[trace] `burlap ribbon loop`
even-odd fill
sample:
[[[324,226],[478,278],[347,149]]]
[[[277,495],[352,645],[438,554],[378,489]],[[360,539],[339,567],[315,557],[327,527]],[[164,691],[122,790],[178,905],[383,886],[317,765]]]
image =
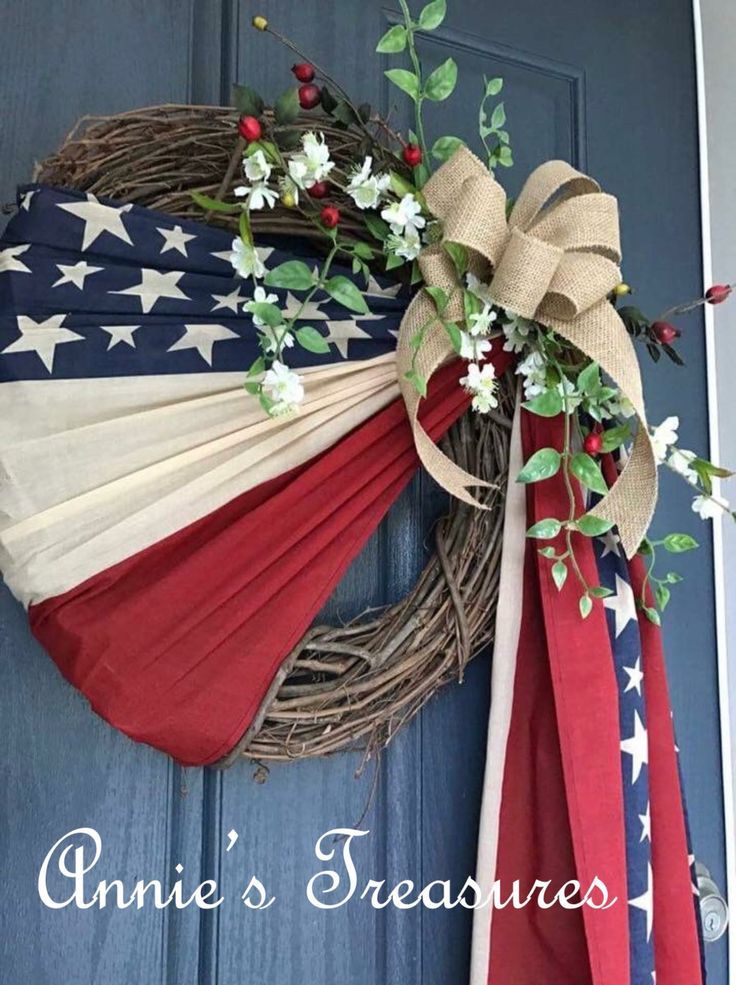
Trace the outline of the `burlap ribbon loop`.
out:
[[[620,249],[617,202],[613,196],[603,193],[596,182],[560,160],[547,162],[531,173],[507,221],[505,192],[478,158],[462,147],[429,180],[423,189],[428,208],[442,223],[442,241],[460,243],[467,249],[473,271],[488,281],[493,302],[512,313],[547,325],[599,365],[632,404],[639,424],[631,455],[615,485],[591,512],[616,524],[627,557],[635,553],[649,525],[657,497],[657,468],[646,420],[639,368],[631,339],[607,296],[620,280]],[[420,395],[405,374],[412,368],[426,380],[455,352],[429,295],[422,289],[411,302],[402,321],[397,349],[399,383],[407,408],[419,456],[430,474],[457,499],[482,507],[467,487],[488,485],[456,466],[429,438],[417,420]],[[439,242],[424,248],[418,261],[426,284],[443,288],[450,298],[444,319],[459,322],[463,317],[462,289],[449,256]],[[418,351],[411,342],[419,331],[424,337]]]

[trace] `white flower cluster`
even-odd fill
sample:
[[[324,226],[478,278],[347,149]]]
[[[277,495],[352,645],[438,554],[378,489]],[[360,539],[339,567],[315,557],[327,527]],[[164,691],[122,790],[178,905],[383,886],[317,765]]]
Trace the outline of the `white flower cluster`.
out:
[[[237,197],[245,199],[244,206],[251,210],[259,210],[267,206],[272,209],[279,195],[267,184],[272,172],[272,166],[268,161],[263,150],[258,150],[243,160],[243,171],[250,184],[236,187],[233,192]]]
[[[469,272],[466,276],[466,285],[469,292],[482,302],[482,308],[469,316],[465,331],[461,331],[460,357],[470,360],[466,374],[460,381],[467,391],[473,394],[472,408],[482,414],[498,406],[495,367],[490,363],[479,364],[491,348],[489,336],[494,329],[498,316],[493,306],[488,287],[473,274]]]
[[[317,134],[309,132],[302,137],[302,151],[292,155],[288,162],[288,170],[294,193],[298,189],[307,190],[327,178],[334,167],[334,163],[330,159],[330,151],[322,133]]]
[[[421,214],[421,206],[412,193],[407,193],[398,201],[392,202],[382,210],[381,216],[390,226],[391,234],[387,239],[387,245],[392,252],[407,260],[413,260],[418,256],[421,248],[420,230],[426,226],[426,220]]]
[[[346,187],[346,191],[361,210],[376,209],[390,185],[390,177],[385,174],[372,174],[372,156],[366,156],[362,166],[354,170]]]
[[[670,416],[650,431],[654,453],[658,464],[665,464],[692,485],[697,487],[698,475],[692,465],[697,456],[693,451],[677,448],[679,421],[678,416]],[[713,519],[723,512],[728,512],[730,508],[729,501],[719,496],[698,494],[693,498],[692,509],[703,519]]]
[[[304,398],[303,378],[277,359],[266,372],[263,378],[263,392],[267,399],[271,402],[270,413],[275,416],[280,416],[293,413],[297,410]]]

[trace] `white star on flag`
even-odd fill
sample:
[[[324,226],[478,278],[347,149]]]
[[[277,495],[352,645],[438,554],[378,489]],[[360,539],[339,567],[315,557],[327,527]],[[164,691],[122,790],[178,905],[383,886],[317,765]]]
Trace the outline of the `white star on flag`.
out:
[[[167,351],[183,350],[192,348],[196,349],[208,365],[212,366],[212,353],[213,347],[216,342],[239,337],[237,333],[226,327],[218,324],[185,324],[185,332]]]
[[[112,294],[137,296],[140,298],[142,311],[147,314],[161,298],[167,298],[181,300],[190,300],[178,286],[178,281],[184,276],[184,272],[173,271],[163,272],[148,268],[141,268],[141,283],[122,290],[108,292]]]
[[[376,298],[395,298],[401,288],[401,282],[392,283],[386,288],[381,287],[373,275],[369,275],[368,283],[366,288],[363,292],[364,296]]]
[[[232,311],[236,314],[238,313],[238,305],[249,299],[240,294],[240,290],[237,286],[229,295],[211,295],[212,299],[217,302],[211,310],[214,311],[220,309],[228,309]]]
[[[624,694],[631,690],[636,690],[637,694],[641,697],[641,685],[644,675],[640,668],[641,658],[638,656],[633,667],[622,666],[628,677],[628,681],[624,690]]]
[[[334,344],[344,360],[348,358],[348,345],[350,341],[355,340],[370,338],[370,334],[360,328],[354,320],[345,320],[335,321],[331,320],[327,321],[328,333],[324,338],[327,343]]]
[[[37,193],[37,189],[32,189],[27,191],[22,195],[21,200],[20,208],[26,211],[30,211],[30,208],[33,197]]]
[[[283,310],[285,319],[293,319],[300,311],[300,307],[302,309],[299,315],[299,321],[327,320],[329,316],[321,310],[321,301],[307,301],[302,308],[302,301],[295,297],[289,290]]]
[[[17,327],[22,335],[2,350],[2,354],[28,352],[35,352],[39,357],[48,371],[52,373],[56,345],[83,340],[84,337],[62,326],[67,314],[56,314],[41,322],[37,322],[28,316],[21,315],[17,317]]]
[[[83,291],[85,278],[91,274],[102,270],[104,268],[89,265],[84,261],[80,261],[72,265],[56,264],[57,268],[62,275],[59,279],[55,281],[52,287],[57,287],[68,283],[72,284]]]
[[[257,246],[256,251],[262,263],[266,265],[267,261],[274,249],[273,247],[267,247]],[[231,258],[232,250],[228,251],[211,253],[212,257],[219,259],[227,263],[232,269]]]
[[[122,216],[134,207],[130,204],[118,208],[104,205],[90,192],[87,196],[87,201],[71,203],[59,203],[58,207],[67,211],[82,219],[84,223],[83,239],[81,249],[86,251],[104,231],[108,233],[129,245],[134,245],[122,220]]]
[[[101,330],[107,332],[110,336],[109,343],[106,350],[109,351],[120,343],[124,343],[135,349],[136,347],[133,334],[141,325],[111,325],[109,326],[100,326]]]
[[[31,248],[29,244],[19,244],[0,251],[0,273],[7,272],[24,272],[31,273],[30,269],[21,261],[17,258]]]
[[[633,592],[630,584],[616,572],[615,579],[616,588],[614,594],[603,599],[605,608],[612,610],[615,614],[615,636],[618,637],[631,620],[636,620],[636,607]]]
[[[187,242],[196,238],[194,234],[189,234],[185,233],[180,225],[175,225],[173,229],[157,227],[157,231],[161,234],[165,241],[160,251],[161,254],[173,249],[177,251],[182,255],[186,257],[188,256],[186,244]]]
[[[597,538],[604,546],[600,556],[603,558],[610,553],[620,558],[620,549],[619,551],[620,537],[612,529]]]
[[[634,899],[628,901],[629,905],[645,912],[646,916],[646,940],[650,941],[653,923],[653,887],[652,868],[650,862],[647,867],[648,872],[647,877],[647,889],[642,895]]]
[[[641,815],[637,815],[642,825],[642,831],[640,839],[640,842],[647,840],[651,842],[651,821],[650,802],[647,802],[647,806],[645,814]]]
[[[644,727],[637,710],[634,710],[634,734],[630,738],[622,740],[620,744],[621,751],[632,757],[632,785],[636,782],[640,774],[642,765],[648,764],[648,742],[647,731]]]

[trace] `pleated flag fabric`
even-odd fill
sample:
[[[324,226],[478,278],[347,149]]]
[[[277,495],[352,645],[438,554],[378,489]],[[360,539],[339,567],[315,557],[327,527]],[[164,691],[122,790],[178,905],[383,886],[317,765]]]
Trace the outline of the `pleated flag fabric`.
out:
[[[232,237],[222,230],[57,189],[32,186],[20,192],[19,207],[0,244],[0,567],[11,590],[28,608],[31,627],[69,680],[87,696],[96,711],[131,737],[162,749],[186,764],[213,763],[229,752],[250,725],[283,659],[302,636],[346,568],[418,466],[395,376],[396,334],[407,299],[396,284],[371,280],[366,291],[371,315],[356,318],[322,293],[303,310],[303,321],[320,328],[331,350],[320,356],[295,346],[287,355],[304,379],[306,397],[298,416],[269,418],[243,387],[245,370],[259,354],[256,329],[242,305],[252,297],[250,283],[237,278],[229,261]],[[437,378],[425,408],[426,425],[438,438],[468,405],[452,366]],[[314,252],[297,241],[260,248],[269,267],[297,257],[314,266]],[[292,312],[300,302],[288,291],[276,291],[281,306]]]

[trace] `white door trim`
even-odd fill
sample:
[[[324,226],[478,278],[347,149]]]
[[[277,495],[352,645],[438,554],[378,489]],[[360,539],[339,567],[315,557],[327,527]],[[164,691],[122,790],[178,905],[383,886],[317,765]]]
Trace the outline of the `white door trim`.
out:
[[[732,733],[730,707],[728,630],[726,616],[726,563],[723,540],[723,518],[713,520],[712,536],[713,542],[716,632],[720,720],[727,886],[721,888],[736,906],[736,802],[734,798]],[[701,0],[693,0],[699,147],[703,283],[706,287],[713,282],[712,249],[707,115],[706,107],[705,55],[701,11]],[[714,310],[710,305],[704,305],[706,355],[706,377],[709,425],[710,459],[719,463],[720,437],[719,401],[716,364],[717,352]],[[736,970],[736,934],[729,933],[729,956],[730,978]],[[732,641],[732,648],[736,653],[736,641]]]

